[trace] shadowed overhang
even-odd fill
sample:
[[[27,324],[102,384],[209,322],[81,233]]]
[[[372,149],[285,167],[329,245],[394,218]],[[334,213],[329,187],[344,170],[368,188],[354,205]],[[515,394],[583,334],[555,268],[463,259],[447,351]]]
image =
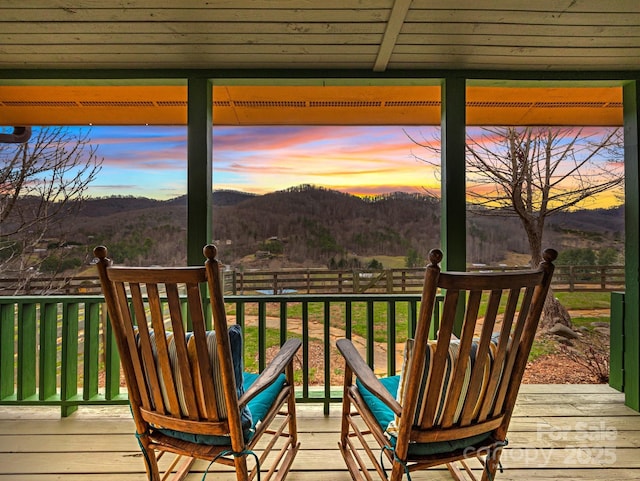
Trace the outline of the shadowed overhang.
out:
[[[440,125],[440,86],[244,86],[214,86],[213,91],[213,125]],[[184,125],[187,119],[187,85],[91,85],[69,86],[33,85],[0,85],[0,125]],[[579,87],[541,86],[472,86],[467,87],[467,125],[585,125],[606,126],[622,124],[622,89],[618,86]]]

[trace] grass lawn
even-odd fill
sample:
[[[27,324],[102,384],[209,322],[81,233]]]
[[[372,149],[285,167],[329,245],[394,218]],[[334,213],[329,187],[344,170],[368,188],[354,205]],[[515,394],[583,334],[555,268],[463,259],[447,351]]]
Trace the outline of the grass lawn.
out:
[[[611,292],[556,292],[555,297],[559,299],[563,306],[570,310],[610,309],[611,300]]]
[[[369,318],[373,319],[373,336],[375,342],[386,342],[388,330],[388,311],[386,302],[358,302],[352,304],[352,327],[353,333],[362,337],[368,337],[367,325]],[[560,292],[555,295],[569,311],[583,311],[609,309],[610,305],[610,293],[594,292]],[[396,303],[395,312],[396,342],[404,342],[408,336],[409,305],[405,302]],[[337,302],[329,305],[329,317],[332,327],[339,329],[345,329],[345,304]],[[324,324],[325,315],[325,304],[320,302],[310,302],[308,306],[308,318],[310,323]],[[572,320],[575,326],[590,326],[592,322],[609,322],[609,316],[596,317],[592,315],[574,316]],[[245,335],[246,340],[245,347],[246,352],[257,352],[257,329],[248,326]],[[287,315],[289,319],[300,319],[304,316],[302,303],[290,303],[287,309]],[[267,338],[266,347],[279,344],[279,331],[275,329],[267,329]],[[543,354],[549,353],[552,347],[547,345],[535,345],[532,355],[536,357]],[[280,317],[279,304],[273,303],[267,305],[267,316]],[[257,306],[246,305],[246,315],[257,315]],[[247,367],[252,367],[253,360],[247,357]],[[289,336],[298,336],[301,334],[291,332]]]

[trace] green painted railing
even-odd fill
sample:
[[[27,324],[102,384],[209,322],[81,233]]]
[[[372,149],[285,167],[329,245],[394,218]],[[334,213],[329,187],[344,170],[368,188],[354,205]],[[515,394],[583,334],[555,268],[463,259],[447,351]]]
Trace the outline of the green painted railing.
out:
[[[62,416],[67,416],[83,404],[127,404],[126,389],[122,386],[118,353],[107,318],[102,296],[0,296],[0,405],[60,405]],[[226,296],[230,322],[240,323],[245,329],[245,363],[248,367],[257,356],[255,370],[261,371],[266,366],[269,348],[273,344],[282,344],[289,337],[300,337],[303,342],[297,376],[299,402],[323,403],[326,415],[330,404],[342,400],[337,381],[344,367],[332,354],[336,337],[358,338],[367,362],[379,373],[388,374],[397,372],[396,359],[397,343],[412,335],[415,330],[420,298],[419,294],[377,295],[312,295]],[[310,366],[317,364],[317,352],[310,349],[319,344],[323,347],[321,368]]]
[[[103,297],[99,296],[63,296],[57,297],[18,296],[0,298],[0,404],[37,405],[60,405],[64,416],[70,415],[80,404],[127,404],[127,397],[120,387],[120,369],[116,346],[110,328],[105,321]]]

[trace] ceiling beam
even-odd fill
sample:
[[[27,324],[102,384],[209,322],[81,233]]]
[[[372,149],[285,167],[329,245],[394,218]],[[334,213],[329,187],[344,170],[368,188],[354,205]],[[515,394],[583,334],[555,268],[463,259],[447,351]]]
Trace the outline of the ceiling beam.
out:
[[[387,67],[400,32],[403,25],[412,0],[395,0],[382,41],[379,48],[376,60],[372,71],[379,72],[385,71]]]

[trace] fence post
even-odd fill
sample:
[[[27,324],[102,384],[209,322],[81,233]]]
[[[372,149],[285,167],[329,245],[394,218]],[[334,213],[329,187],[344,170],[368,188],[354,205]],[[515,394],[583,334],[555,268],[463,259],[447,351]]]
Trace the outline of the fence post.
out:
[[[385,271],[386,279],[387,293],[392,294],[394,291],[394,285],[393,270],[389,269]]]
[[[237,295],[237,272],[234,268],[231,273],[231,277],[232,287],[231,287],[233,296],[234,295]]]
[[[575,287],[574,270],[574,266],[569,266],[569,291],[572,292],[573,292]]]

